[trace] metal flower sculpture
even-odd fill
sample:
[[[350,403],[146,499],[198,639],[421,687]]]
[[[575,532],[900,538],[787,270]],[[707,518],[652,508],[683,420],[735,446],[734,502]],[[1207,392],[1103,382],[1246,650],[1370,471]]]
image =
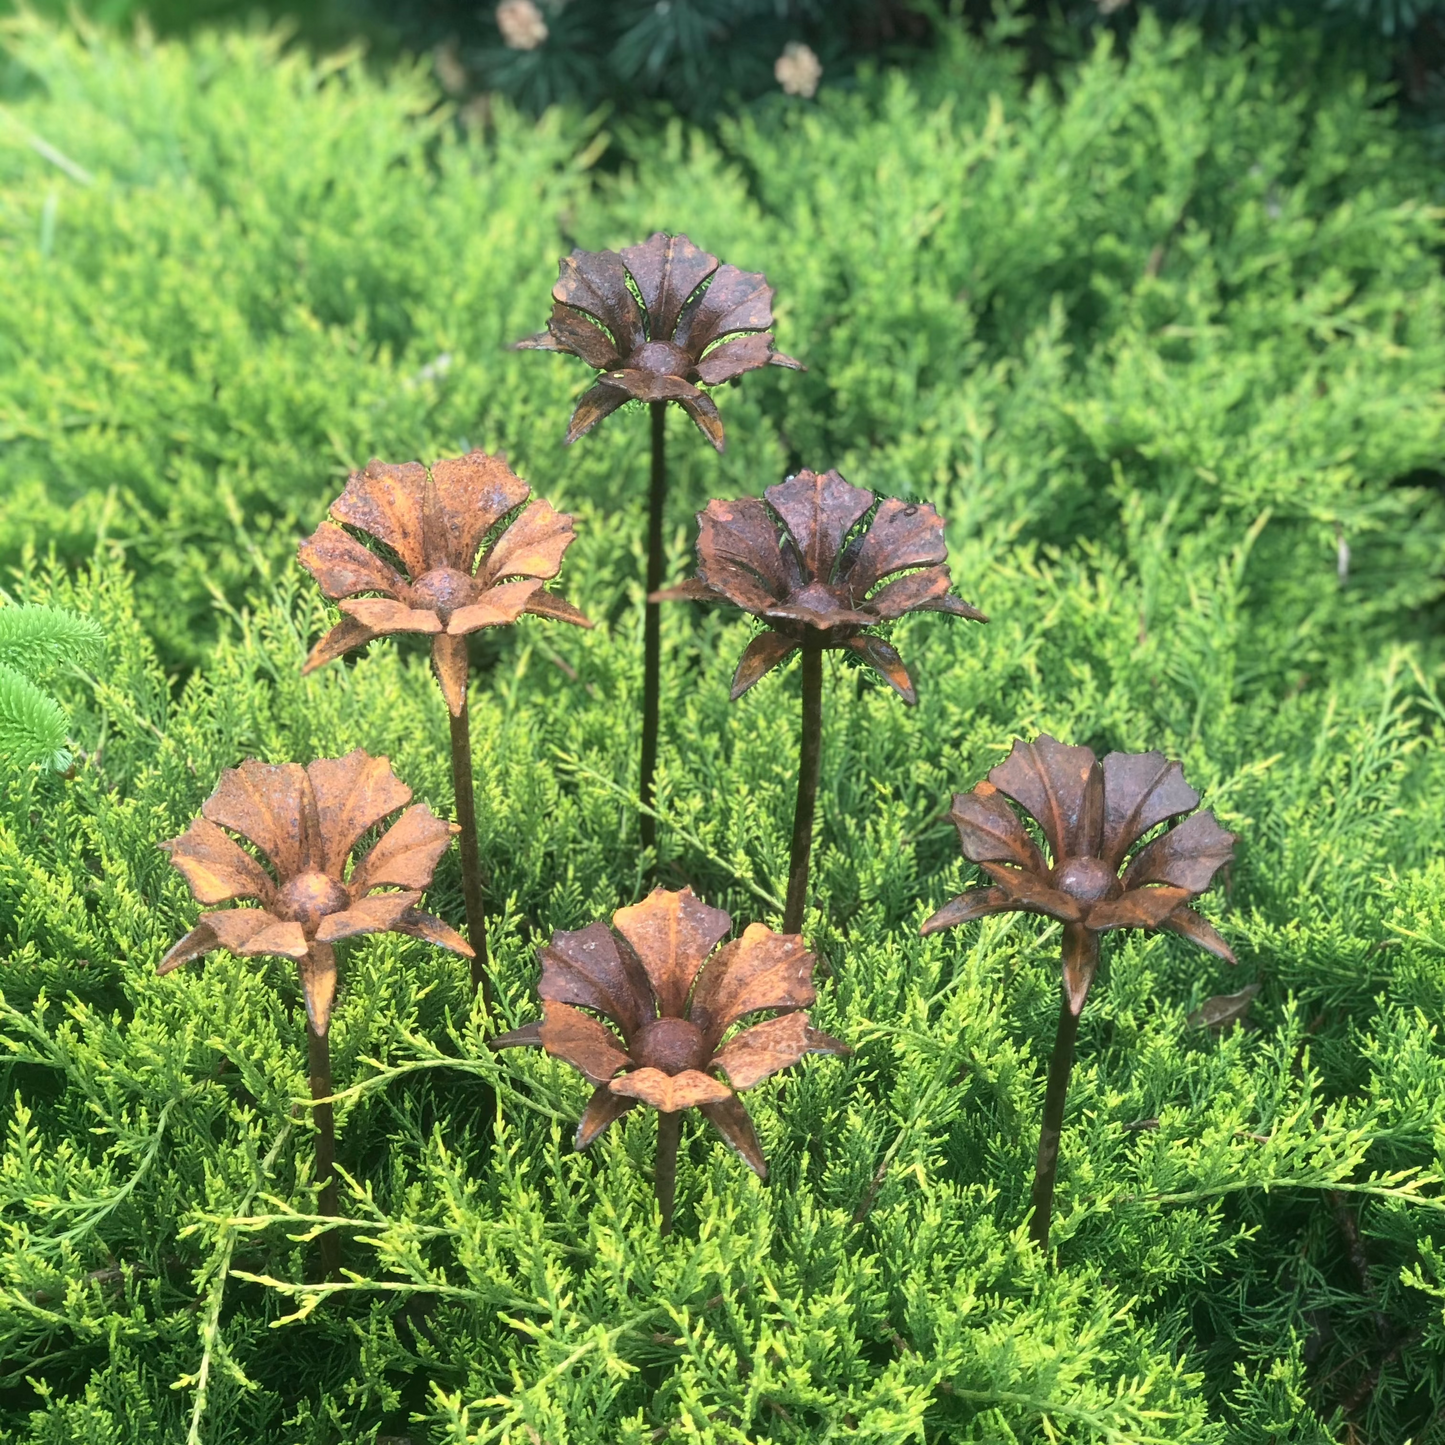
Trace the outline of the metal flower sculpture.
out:
[[[457,827],[435,816],[425,804],[408,807],[412,790],[395,777],[387,760],[356,750],[342,758],[275,766],[251,760],[225,772],[185,834],[161,844],[199,902],[207,906],[249,899],[259,905],[202,912],[197,926],[170,949],[156,969],[161,975],[219,948],[241,957],[282,956],[297,962],[306,1006],[310,1082],[313,1099],[324,1100],[332,1094],[328,1033],[337,980],[335,942],[359,935],[389,931],[417,937],[467,957],[473,950],[452,928],[416,907]],[[337,1214],[333,1113],[330,1103],[315,1104],[320,1212]],[[405,811],[347,871],[354,848],[363,835],[404,806]],[[337,1264],[334,1235],[322,1235],[323,1257],[331,1273]],[[254,844],[271,869],[233,840],[231,832]]]
[[[987,873],[993,884],[970,889],[932,915],[922,927],[925,934],[993,914],[1015,911],[1038,913],[1062,922],[1063,996],[1058,1028],[1049,1070],[1032,1203],[1032,1238],[1047,1249],[1063,1114],[1079,1018],[1099,964],[1101,933],[1128,928],[1165,929],[1179,934],[1233,964],[1234,954],[1213,927],[1187,904],[1210,886],[1218,869],[1231,860],[1235,837],[1220,827],[1211,811],[1193,812],[1200,795],[1184,781],[1181,765],[1158,752],[1109,754],[1100,762],[1088,747],[1065,745],[1045,734],[1030,744],[1017,739],[1009,756],[969,793],[956,794],[951,811],[964,855]],[[1050,854],[1047,859],[1008,800],[1020,805],[1041,830]],[[1156,825],[1193,814],[1163,831],[1130,856],[1131,851]]]
[[[666,496],[665,409],[669,401],[680,404],[718,451],[724,447],[723,425],[714,401],[701,387],[717,385],[769,364],[802,371],[802,364],[775,349],[771,332],[773,291],[761,273],[746,273],[697,248],[686,236],[656,233],[644,243],[620,251],[575,251],[561,262],[547,330],[516,343],[517,347],[575,354],[602,373],[575,408],[566,436],[569,445],[631,399],[650,404],[652,445],[646,593],[661,586],[663,566],[663,522]],[[660,631],[656,606],[648,601],[645,612],[643,725],[639,793],[642,804],[641,835],[644,848],[655,844],[655,821],[651,812],[659,714]]]
[[[375,460],[351,476],[325,522],[299,548],[299,558],[330,599],[338,600],[344,618],[315,647],[301,669],[305,674],[382,635],[407,632],[431,636],[433,665],[450,712],[452,767],[468,928],[473,947],[472,984],[490,1011],[485,918],[475,808],[467,689],[468,671],[467,635],[483,628],[513,623],[525,613],[590,627],[591,621],[544,585],[560,571],[563,554],[574,539],[573,520],[541,499],[529,501],[530,489],[498,458],[476,450],[459,458],[391,465]],[[392,555],[383,557],[345,527],[372,539]]]
[[[535,1044],[578,1069],[596,1087],[576,1133],[576,1149],[586,1150],[616,1119],[642,1102],[659,1112],[655,1183],[664,1235],[671,1227],[682,1111],[696,1106],[751,1169],[765,1179],[767,1167],[750,1117],[738,1095],[812,1052],[848,1054],[847,1046],[811,1026],[805,1009],[814,1002],[814,958],[797,935],[778,934],[757,923],[714,952],[732,924],[728,913],[705,905],[686,888],[677,893],[656,888],[642,903],[616,911],[612,929],[599,920],[578,931],[558,931],[541,951],[543,1019],[496,1039],[494,1049]],[[729,1036],[728,1031],[744,1017],[771,1010],[784,1011]]]
[[[848,484],[836,470],[821,475],[806,470],[765,491],[765,499],[712,500],[699,516],[698,569],[695,579],[656,594],[657,599],[732,603],[767,624],[743,652],[730,691],[734,701],[796,651],[801,652],[803,709],[798,786],[783,929],[796,933],[803,923],[821,751],[822,653],[830,648],[851,651],[886,680],[907,705],[917,704],[915,685],[896,649],[869,629],[915,611],[937,611],[986,622],[984,614],[952,594],[943,520],[932,506],[887,499],[876,505],[874,492]]]

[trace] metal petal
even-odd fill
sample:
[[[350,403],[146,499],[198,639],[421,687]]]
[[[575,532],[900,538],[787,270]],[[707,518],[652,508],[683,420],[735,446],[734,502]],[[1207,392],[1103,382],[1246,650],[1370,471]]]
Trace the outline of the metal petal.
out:
[[[815,991],[812,979],[816,959],[798,935],[777,934],[763,924],[750,924],[741,937],[725,945],[704,965],[693,994],[688,1016],[703,1032],[707,1049],[714,1050],[728,1027],[746,1015],[763,1010],[805,1008],[814,1002]]]
[[[796,642],[772,630],[767,630],[754,637],[747,646],[737,666],[730,690],[730,700],[735,701],[759,681],[770,671],[787,660],[797,648]]]
[[[647,316],[647,328],[652,340],[672,339],[683,306],[702,283],[718,269],[718,259],[695,246],[686,235],[670,236],[658,231],[644,243],[623,249],[620,256],[636,282]]]
[[[1051,886],[1034,874],[991,861],[981,861],[979,866],[1001,887],[1013,908],[1041,913],[1065,922],[1077,922],[1083,918],[1083,908],[1072,896]]]
[[[715,1104],[730,1097],[732,1091],[723,1083],[700,1071],[688,1070],[671,1076],[653,1068],[642,1068],[612,1079],[608,1086],[614,1094],[642,1101],[664,1113],[673,1113],[705,1104]]]
[[[224,946],[210,920],[216,917],[242,919],[242,929],[231,929],[233,938],[239,938],[248,922],[252,935],[275,921],[270,914],[260,909],[236,909],[213,915],[202,914],[199,923],[172,947],[157,965],[156,975],[163,975],[188,962]]]
[[[311,788],[305,770],[297,764],[272,765],[249,759],[236,768],[224,770],[213,793],[202,806],[202,815],[213,823],[235,832],[255,843],[275,867],[283,882],[302,871],[303,819]]]
[[[1113,752],[1104,757],[1105,821],[1102,858],[1116,871],[1134,842],[1157,823],[1195,808],[1200,795],[1184,781],[1181,765],[1156,751],[1137,754]]]
[[[441,459],[431,464],[431,486],[426,490],[425,521],[428,565],[432,568],[446,566],[470,575],[478,549],[487,532],[504,516],[527,500],[530,488],[514,474],[503,459],[475,449],[462,457]]]
[[[488,585],[500,578],[515,577],[550,579],[559,573],[564,553],[576,537],[572,515],[557,513],[548,501],[537,499],[525,508],[501,535],[485,557],[478,574],[481,581]]]
[[[623,391],[629,398],[646,402],[663,401],[687,402],[706,398],[704,394],[684,378],[666,373],[642,369],[622,368],[603,373],[598,379],[598,385]]]
[[[358,900],[345,910],[327,916],[321,920],[316,932],[316,941],[323,943],[331,943],[344,938],[393,930],[402,917],[420,898],[420,891],[375,894]]]
[[[569,1063],[596,1085],[604,1085],[619,1071],[631,1063],[614,1034],[596,1019],[566,1004],[546,1000],[544,1004],[544,1018],[540,1033],[541,1043],[548,1053]]]
[[[773,336],[769,333],[752,333],[724,342],[709,352],[696,366],[697,374],[704,384],[717,385],[750,371],[767,365],[773,356]]]
[[[263,868],[219,827],[201,817],[194,819],[185,834],[158,845],[170,855],[171,863],[182,873],[198,901],[208,905],[240,899],[255,899],[270,906],[275,894],[273,881]]]
[[[464,636],[444,635],[433,638],[432,651],[433,668],[452,717],[459,717],[467,697],[468,665],[467,643]]]
[[[986,615],[950,593],[951,577],[947,565],[940,565],[894,579],[865,601],[854,599],[857,605],[877,614],[882,620],[891,620],[911,611],[943,611],[973,620],[986,621]]]
[[[1220,827],[1211,810],[1206,810],[1185,819],[1140,850],[1130,862],[1121,879],[1126,889],[1150,883],[1168,883],[1196,895],[1208,889],[1218,869],[1231,860],[1236,837]]]
[[[629,1042],[643,1024],[657,1015],[651,984],[642,966],[630,949],[620,949],[616,938],[604,922],[597,921],[578,931],[558,930],[539,951],[542,972],[537,991],[541,999],[580,1006],[598,1011],[616,1023]]]
[[[676,892],[656,887],[642,903],[616,910],[612,924],[634,949],[646,971],[662,1016],[682,1017],[694,981],[704,961],[731,927],[730,915],[699,900],[688,887]]]
[[[373,458],[362,471],[352,473],[341,496],[330,508],[332,517],[384,542],[401,558],[413,581],[428,569],[424,546],[423,509],[427,472],[417,461],[394,466]]]
[[[570,420],[564,444],[572,444],[606,417],[624,405],[630,398],[626,392],[615,387],[597,383],[586,391],[579,400]]]
[[[742,1031],[729,1040],[709,1062],[708,1069],[722,1069],[735,1091],[741,1092],[753,1087],[772,1075],[797,1063],[808,1053],[848,1054],[852,1051],[842,1042],[811,1026],[806,1013],[799,1011],[768,1019]]]
[[[734,1095],[716,1102],[699,1105],[700,1111],[715,1127],[728,1145],[758,1177],[765,1180],[767,1176],[767,1167],[757,1135],[750,1116],[743,1102]]]
[[[498,1036],[490,1041],[488,1046],[495,1051],[516,1047],[540,1047],[542,1043],[540,1032],[543,1020],[537,1019]]]
[[[865,516],[875,499],[874,493],[866,489],[852,486],[834,469],[820,475],[804,469],[785,482],[765,489],[766,500],[783,520],[794,541],[809,578],[826,584],[832,580],[834,567],[849,531]]]
[[[475,957],[475,950],[458,932],[443,921],[423,911],[412,908],[394,925],[393,931],[431,943],[466,958]]]
[[[1260,984],[1254,983],[1235,993],[1211,997],[1187,1016],[1186,1023],[1192,1028],[1225,1031],[1235,1024],[1243,1021],[1249,1012],[1253,1000],[1260,990]]]
[[[304,957],[311,946],[299,923],[272,919],[265,927],[242,939],[238,937],[234,941],[227,935],[228,931],[213,917],[209,922],[228,951],[242,957],[265,956],[287,957],[298,960]],[[236,914],[252,910],[232,910]]]
[[[1181,904],[1194,896],[1190,890],[1165,886],[1152,886],[1132,889],[1114,901],[1097,903],[1089,908],[1085,922],[1091,931],[1100,932],[1123,928],[1156,928]]]
[[[955,794],[950,815],[958,830],[962,853],[973,862],[991,861],[1012,863],[1030,871],[1041,874],[1048,871],[1041,852],[1004,796],[990,782],[982,781],[971,792]]]
[[[1237,964],[1236,956],[1221,935],[1197,912],[1185,906],[1179,906],[1159,926],[1164,929],[1178,934],[1231,964]]]
[[[536,338],[532,344],[541,349],[566,351],[579,357],[601,371],[615,366],[622,360],[619,352],[606,331],[592,321],[580,310],[555,302],[545,335],[549,344],[541,346],[541,338]],[[520,347],[526,347],[528,343],[516,343]]]
[[[838,580],[845,581],[853,596],[862,598],[882,578],[907,568],[929,566],[944,562],[947,556],[943,520],[931,505],[924,503],[909,503],[896,499],[887,499],[880,503],[857,550],[844,564]]]
[[[322,849],[321,868],[326,874],[340,881],[351,850],[362,834],[412,799],[411,789],[395,777],[387,757],[373,758],[359,748],[340,759],[317,759],[307,766],[306,770],[316,802]]]
[[[251,956],[252,950],[250,946],[259,937],[281,924],[274,914],[262,909],[231,909],[201,915],[197,932],[202,928],[208,929],[214,941],[211,947],[222,948],[239,957]],[[295,935],[288,934],[285,940],[294,945],[301,932],[299,925],[287,925],[295,930]]]
[[[352,617],[343,617],[315,646],[304,663],[301,672],[303,676],[350,651],[363,646],[382,634],[376,630],[368,627]]]
[[[748,612],[758,613],[785,599],[793,583],[779,545],[777,524],[768,506],[760,498],[742,498],[734,501],[712,500],[698,517],[699,531],[697,546],[700,580]]]
[[[731,600],[699,578],[693,578],[672,587],[659,590],[648,595],[648,602],[681,601],[690,601],[715,604]]]
[[[543,589],[543,582],[539,579],[526,578],[489,587],[475,603],[457,609],[450,617],[446,629],[449,636],[461,636],[488,626],[508,625],[516,621],[528,608],[531,602]]]
[[[578,609],[559,595],[538,588],[524,609],[524,613],[591,629],[595,624]]]
[[[773,324],[772,299],[774,293],[762,273],[747,273],[727,264],[719,266],[706,290],[682,314],[672,340],[698,358],[714,340],[734,332],[768,330]]]
[[[386,886],[423,890],[430,886],[436,865],[460,829],[458,825],[437,817],[425,803],[407,809],[356,865],[349,883],[352,897],[360,897],[375,887]]]
[[[342,612],[353,618],[376,635],[401,632],[433,634],[443,631],[443,626],[435,611],[428,608],[414,608],[395,600],[383,598],[354,598],[344,600],[339,604]]]
[[[769,364],[800,372],[805,372],[809,369],[804,363],[789,355],[774,350],[769,357]]]
[[[320,942],[297,960],[307,1013],[312,1029],[323,1038],[329,1032],[329,1023],[335,999],[337,980],[336,960],[333,949]]]
[[[575,1147],[578,1152],[588,1149],[617,1119],[637,1106],[637,1100],[616,1095],[607,1086],[599,1086],[594,1092],[576,1131]]]
[[[989,781],[1023,807],[1038,821],[1049,843],[1054,864],[1073,856],[1098,856],[1103,830],[1104,795],[1103,772],[1090,748],[1067,746],[1045,734],[1030,744],[1016,738],[1010,756],[988,773]]]
[[[917,705],[917,695],[912,679],[896,649],[881,638],[867,633],[846,640],[843,645],[859,654],[865,663],[882,677],[907,705]]]
[[[628,355],[647,339],[643,313],[628,283],[628,273],[622,258],[616,251],[585,252],[579,249],[561,261],[559,279],[551,291],[554,299],[592,316],[608,330],[620,355]]]
[[[681,398],[681,405],[718,453],[723,452],[725,443],[723,427],[718,409],[710,397],[700,392],[695,396]]]
[[[316,579],[326,596],[334,600],[366,592],[379,592],[396,598],[406,589],[406,583],[399,573],[342,528],[329,522],[324,522],[298,547],[298,560]]]
[[[927,935],[983,917],[1005,912],[1017,911],[1017,905],[1011,902],[1003,889],[996,887],[979,887],[965,891],[931,915],[921,926],[921,934]]]

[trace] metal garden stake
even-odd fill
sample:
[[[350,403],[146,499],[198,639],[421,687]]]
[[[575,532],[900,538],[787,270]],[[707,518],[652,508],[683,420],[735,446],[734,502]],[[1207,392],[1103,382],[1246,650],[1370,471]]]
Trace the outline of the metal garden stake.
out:
[[[542,971],[538,989],[545,1017],[495,1040],[494,1049],[535,1044],[581,1071],[595,1088],[576,1133],[576,1149],[586,1150],[614,1120],[641,1103],[659,1111],[655,1183],[663,1235],[671,1232],[681,1112],[696,1106],[758,1177],[766,1178],[766,1164],[750,1117],[738,1095],[812,1052],[848,1054],[847,1046],[811,1026],[805,1009],[814,1002],[814,956],[798,938],[752,923],[740,937],[713,951],[732,926],[729,914],[704,904],[688,888],[676,893],[657,888],[641,903],[615,911],[612,929],[599,920],[578,931],[558,931],[540,951]],[[730,1028],[745,1017],[772,1010],[785,1011],[726,1037]]]
[[[574,538],[572,519],[543,500],[529,500],[531,490],[499,458],[476,450],[459,458],[391,465],[375,460],[351,477],[325,522],[299,548],[299,558],[345,615],[317,644],[303,666],[303,675],[384,634],[409,632],[432,637],[432,662],[450,713],[451,756],[468,930],[473,947],[472,984],[490,1013],[491,991],[473,781],[469,716],[467,635],[483,628],[512,623],[525,613],[590,627],[587,617],[544,586],[559,573],[563,555]],[[386,547],[391,558],[381,556],[345,527]]]
[[[908,705],[917,704],[915,685],[896,649],[869,629],[915,611],[939,611],[985,622],[985,615],[952,594],[942,519],[931,505],[888,499],[875,506],[874,492],[849,485],[836,470],[821,475],[806,470],[765,492],[765,499],[713,500],[699,516],[698,567],[695,579],[653,595],[658,600],[728,601],[767,625],[744,650],[730,690],[734,701],[797,650],[802,656],[802,718],[798,784],[783,929],[797,933],[804,921],[822,738],[822,652],[833,648],[852,652],[881,675]]]
[[[1032,1201],[1031,1237],[1047,1250],[1065,1101],[1080,1015],[1099,964],[1101,933],[1124,928],[1167,929],[1234,963],[1231,949],[1209,923],[1187,905],[1209,887],[1218,869],[1231,859],[1235,836],[1221,829],[1210,810],[1196,813],[1162,832],[1127,859],[1131,848],[1157,825],[1193,812],[1200,795],[1184,781],[1181,765],[1158,753],[1109,753],[1101,764],[1089,747],[1065,745],[1044,734],[1030,744],[1017,739],[1009,756],[970,792],[954,795],[951,815],[958,829],[963,853],[992,879],[992,885],[970,889],[936,912],[922,926],[925,934],[989,915],[1013,911],[1033,912],[1062,921],[1063,1000],[1048,1076]],[[1041,830],[1049,850],[1048,860],[1007,800],[1018,804]]]
[[[565,439],[569,445],[631,399],[648,403],[651,411],[651,454],[644,646],[643,719],[639,783],[641,840],[644,848],[655,846],[656,824],[651,812],[659,720],[660,629],[657,608],[649,596],[662,584],[663,526],[666,496],[665,413],[667,402],[679,403],[720,453],[725,443],[718,408],[701,386],[715,386],[768,364],[803,370],[802,364],[773,348],[772,290],[761,273],[745,273],[696,247],[686,236],[656,233],[643,243],[620,251],[575,251],[560,263],[560,277],[553,289],[554,306],[546,331],[516,343],[517,347],[575,354],[602,373],[576,405]]]
[[[357,750],[340,759],[277,766],[251,760],[225,772],[185,834],[161,844],[199,902],[208,905],[250,900],[260,905],[201,913],[198,925],[170,949],[156,969],[161,975],[218,948],[242,957],[281,956],[297,962],[306,1006],[310,1085],[314,1100],[332,1095],[328,1034],[337,978],[334,943],[360,934],[392,932],[418,937],[467,957],[474,951],[452,928],[415,907],[457,828],[421,805],[407,807],[412,791],[395,777],[388,761]],[[316,1164],[320,1213],[334,1217],[338,1211],[334,1163],[334,1119],[330,1103],[316,1104]],[[406,810],[347,874],[352,852],[362,835],[404,806]],[[329,1275],[340,1266],[336,1236],[328,1230],[320,1239],[323,1264]],[[231,832],[252,843],[270,866],[270,870],[233,840]]]

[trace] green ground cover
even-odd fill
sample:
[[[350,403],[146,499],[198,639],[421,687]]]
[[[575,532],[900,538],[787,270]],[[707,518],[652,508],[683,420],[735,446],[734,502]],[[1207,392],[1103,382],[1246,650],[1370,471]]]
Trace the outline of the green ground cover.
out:
[[[1375,98],[1292,49],[1216,51],[1145,24],[1125,65],[1105,51],[1031,92],[999,57],[958,40],[926,70],[700,135],[630,132],[621,173],[596,174],[599,138],[564,116],[459,129],[417,73],[309,63],[254,37],[138,47],[25,23],[7,36],[30,87],[0,118],[0,550],[13,596],[72,608],[103,624],[105,658],[44,682],[67,706],[82,760],[72,775],[10,769],[0,784],[0,1098],[0,1441],[507,1441],[509,1445],[732,1441],[1445,1441],[1445,881],[1439,644],[1445,287],[1433,173]],[[559,254],[636,239],[673,228],[778,286],[779,343],[811,370],[748,378],[719,397],[730,444],[718,458],[674,415],[673,578],[689,570],[693,510],[708,497],[755,494],[797,466],[833,467],[882,493],[931,499],[949,520],[955,578],[990,624],[912,617],[894,635],[921,683],[917,710],[830,658],[811,941],[829,965],[813,1019],[854,1046],[749,1096],[773,1170],[766,1187],[697,1129],[684,1133],[676,1236],[656,1239],[649,1120],[629,1117],[585,1157],[570,1148],[586,1085],[543,1055],[487,1053],[461,961],[392,935],[350,949],[333,1029],[347,1278],[311,1286],[309,1125],[295,970],[218,956],[158,981],[153,968],[196,911],[155,842],[180,832],[227,765],[370,750],[440,812],[451,806],[446,726],[422,653],[379,644],[357,664],[297,675],[328,615],[293,551],[362,462],[491,448],[579,522],[564,589],[601,624],[588,634],[529,620],[478,645],[472,721],[503,1013],[530,1019],[537,939],[608,914],[646,889],[634,814],[646,419],[623,413],[570,450],[560,445],[581,365],[502,348],[542,324]],[[1236,971],[1163,934],[1116,944],[1083,1021],[1048,1268],[1022,1230],[1057,993],[1057,934],[1020,917],[920,940],[918,923],[969,879],[943,813],[1023,732],[1095,746],[1170,751],[1241,843],[1230,879],[1204,905],[1242,960]],[[665,612],[660,874],[748,920],[777,921],[791,817],[798,679],[784,672],[730,706],[726,686],[746,625],[682,606]],[[1205,998],[1259,982],[1249,1027],[1218,1037],[1185,1021]],[[456,857],[444,858],[428,906],[461,920]]]

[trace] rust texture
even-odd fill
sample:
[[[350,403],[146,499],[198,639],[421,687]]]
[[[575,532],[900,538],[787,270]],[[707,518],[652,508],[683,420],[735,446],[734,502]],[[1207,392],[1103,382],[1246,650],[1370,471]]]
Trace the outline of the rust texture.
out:
[[[600,372],[595,384],[579,399],[565,438],[571,444],[630,400],[679,403],[718,451],[724,449],[723,425],[716,406],[702,386],[715,386],[769,364],[802,371],[802,364],[775,349],[771,328],[773,291],[761,273],[746,273],[701,250],[685,236],[657,232],[643,243],[619,251],[575,251],[560,263],[560,276],[552,291],[554,305],[545,331],[516,343],[517,348],[548,350],[576,355]]]
[[[1109,754],[1100,762],[1088,747],[1067,746],[1044,734],[1031,744],[1017,739],[1009,756],[969,793],[956,794],[951,811],[965,856],[990,876],[991,886],[971,888],[940,909],[922,926],[925,934],[993,914],[1022,910],[1054,918],[1065,924],[1065,989],[1069,1008],[1077,1016],[1091,986],[1098,958],[1097,935],[1124,928],[1165,929],[1179,934],[1233,964],[1234,954],[1212,926],[1187,905],[1210,886],[1216,874],[1231,858],[1236,837],[1219,826],[1211,810],[1194,813],[1200,795],[1184,781],[1181,765],[1158,752]],[[1018,804],[1038,824],[1049,851],[1047,859],[1009,802]],[[1128,857],[1135,844],[1156,826],[1187,814],[1184,818]]]
[[[412,791],[394,776],[387,758],[374,758],[359,749],[342,758],[276,766],[252,760],[224,773],[185,834],[161,844],[201,904],[210,905],[248,901],[259,905],[202,912],[198,924],[167,953],[156,969],[160,975],[220,947],[241,957],[283,956],[298,963],[310,1027],[323,1039],[327,1033],[336,989],[335,942],[365,933],[394,932],[421,938],[466,957],[473,951],[459,933],[416,907],[457,827],[435,816],[424,803],[408,807]],[[404,807],[399,817],[347,873],[353,850],[364,834]],[[249,840],[271,867],[267,868],[229,835]]]
[[[814,1002],[814,957],[798,936],[778,934],[762,924],[750,924],[739,938],[717,947],[732,926],[729,913],[706,905],[687,888],[677,892],[657,888],[643,902],[616,911],[611,929],[600,920],[578,931],[558,931],[540,951],[543,1019],[497,1038],[494,1048],[535,1044],[579,1070],[595,1087],[576,1134],[576,1149],[585,1150],[617,1119],[641,1103],[657,1110],[664,1120],[696,1106],[749,1167],[765,1179],[767,1166],[750,1117],[738,1095],[813,1052],[847,1054],[847,1046],[811,1025],[805,1009]],[[728,1036],[738,1021],[765,1011],[778,1013]],[[659,1199],[663,1197],[663,1173],[672,1165],[659,1148]],[[671,1214],[671,1175],[663,1210],[665,1230]]]
[[[436,672],[453,717],[460,714],[466,699],[467,634],[530,614],[590,627],[583,614],[544,586],[559,573],[564,552],[575,538],[571,516],[557,513],[546,500],[529,500],[531,490],[499,458],[475,450],[465,456],[440,460],[426,467],[414,461],[395,466],[375,460],[351,476],[325,522],[299,547],[299,559],[345,615],[308,656],[302,672],[309,672],[382,635],[406,632],[430,636]],[[389,557],[367,547],[347,527],[384,546]]]
[[[756,498],[711,501],[699,517],[696,578],[655,594],[657,599],[732,603],[768,626],[746,647],[735,673],[730,694],[735,700],[800,648],[849,650],[880,675],[908,705],[917,703],[916,685],[894,646],[870,630],[916,611],[937,611],[985,622],[985,615],[953,594],[942,518],[930,504],[877,499],[872,491],[851,485],[835,470],[820,474],[804,470]]]

